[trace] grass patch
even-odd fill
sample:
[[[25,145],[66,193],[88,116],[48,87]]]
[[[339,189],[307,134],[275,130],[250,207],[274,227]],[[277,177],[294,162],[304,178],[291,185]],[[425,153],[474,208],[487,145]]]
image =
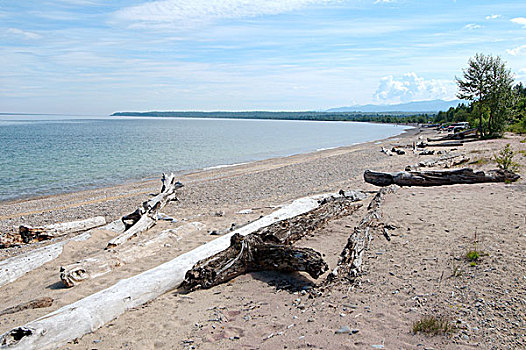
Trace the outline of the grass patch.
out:
[[[413,330],[412,328],[414,334],[421,333],[432,336],[436,335],[440,335],[449,334],[453,332],[455,328],[447,319],[443,318],[438,318],[434,316],[426,316],[421,319],[413,323]]]
[[[471,250],[466,253],[466,259],[471,262],[477,262],[481,256],[481,253],[476,250]]]

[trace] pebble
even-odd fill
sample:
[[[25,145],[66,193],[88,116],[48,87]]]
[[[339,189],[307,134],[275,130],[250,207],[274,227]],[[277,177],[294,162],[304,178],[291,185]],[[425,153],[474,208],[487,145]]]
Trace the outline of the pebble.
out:
[[[351,329],[351,328],[347,326],[343,326],[340,328],[336,331],[335,330],[335,334],[350,334],[352,330]]]

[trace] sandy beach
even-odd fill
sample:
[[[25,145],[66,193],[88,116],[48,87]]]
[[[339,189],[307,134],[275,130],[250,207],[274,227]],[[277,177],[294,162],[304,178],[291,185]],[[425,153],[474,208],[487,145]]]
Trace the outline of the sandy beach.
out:
[[[513,184],[493,183],[431,187],[405,187],[387,196],[382,209],[383,221],[394,227],[390,243],[381,235],[375,235],[364,261],[363,273],[355,284],[340,284],[324,289],[314,288],[326,275],[314,280],[304,273],[287,274],[264,272],[247,274],[219,286],[186,294],[173,291],[125,314],[92,333],[60,347],[64,349],[439,349],[526,349],[526,184],[522,178]],[[169,203],[162,211],[177,222],[161,221],[135,241],[153,238],[164,230],[178,228],[190,223],[199,228],[173,236],[149,256],[71,288],[64,288],[59,279],[59,268],[96,254],[104,249],[113,232],[98,230],[86,241],[68,243],[58,258],[0,288],[3,309],[44,296],[55,299],[51,307],[27,310],[0,316],[0,334],[113,285],[118,281],[155,267],[216,238],[211,232],[244,225],[295,199],[316,194],[346,190],[378,191],[377,187],[363,182],[364,170],[397,171],[437,155],[419,156],[406,147],[406,155],[387,156],[380,148],[405,147],[428,137],[436,136],[436,132],[417,128],[390,139],[310,153],[182,174],[178,178],[185,186],[178,191],[178,201]],[[20,224],[40,225],[81,219],[101,215],[111,222],[133,211],[152,194],[160,192],[160,180],[152,180],[112,187],[33,199],[0,203],[0,231],[4,237],[15,234]],[[349,216],[332,221],[322,229],[295,244],[320,251],[332,270],[350,234],[366,212],[368,198],[361,209]],[[525,136],[507,135],[504,139],[470,142],[454,151],[471,158],[467,166],[477,170],[497,168],[492,156],[509,142],[515,151],[526,150]],[[428,315],[448,318],[457,330],[448,335],[430,336],[412,333],[413,323]],[[0,261],[61,240],[0,249]],[[472,267],[464,255],[475,246],[486,254]],[[515,159],[526,170],[526,154],[517,152]],[[337,333],[343,327],[349,327],[350,332]]]

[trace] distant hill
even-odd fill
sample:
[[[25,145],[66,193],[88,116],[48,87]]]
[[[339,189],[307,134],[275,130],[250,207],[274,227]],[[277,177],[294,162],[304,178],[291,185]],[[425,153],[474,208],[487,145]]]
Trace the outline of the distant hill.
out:
[[[460,103],[465,102],[461,100],[446,101],[442,100],[430,100],[428,101],[419,101],[400,104],[386,105],[373,105],[373,104],[334,108],[327,110],[327,112],[356,112],[375,113],[398,112],[402,112],[423,113],[428,112],[435,113],[439,111],[446,111],[451,107],[455,107]]]

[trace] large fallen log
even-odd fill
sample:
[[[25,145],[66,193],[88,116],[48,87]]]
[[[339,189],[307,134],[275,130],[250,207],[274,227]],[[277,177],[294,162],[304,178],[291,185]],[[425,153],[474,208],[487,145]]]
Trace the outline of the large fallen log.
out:
[[[27,225],[21,225],[19,228],[20,235],[24,243],[28,243],[34,241],[41,241],[63,236],[67,234],[79,232],[102,226],[106,224],[106,219],[101,216],[81,220],[63,223],[34,227]]]
[[[133,277],[119,281],[113,286],[91,295],[22,326],[11,329],[0,336],[0,344],[2,349],[37,349],[41,350],[57,348],[67,342],[92,332],[129,310],[145,303],[165,293],[178,287],[184,279],[186,272],[199,261],[207,258],[229,247],[231,237],[235,234],[247,235],[264,226],[305,213],[318,207],[322,199],[332,196],[330,194],[299,199],[275,212],[237,230],[230,234],[218,238],[157,267]]]
[[[111,248],[119,245],[149,229],[155,225],[158,219],[158,213],[168,202],[176,199],[175,192],[178,188],[184,187],[181,183],[176,181],[174,173],[167,176],[163,173],[162,180],[162,188],[160,193],[149,200],[142,203],[142,205],[132,213],[125,215],[122,219],[125,226],[125,232],[109,241],[108,248]]]
[[[371,231],[382,226],[380,223],[381,215],[380,209],[386,195],[397,191],[397,186],[384,187],[377,193],[368,206],[367,212],[358,225],[354,228],[353,232],[349,237],[346,245],[340,255],[337,266],[327,277],[326,283],[331,283],[341,278],[344,278],[352,281],[359,275],[362,270],[362,263],[365,250],[368,249],[372,236]],[[389,236],[384,227],[380,227],[385,231],[382,232],[387,239],[390,240]]]
[[[213,256],[198,262],[186,275],[182,288],[190,290],[201,288],[209,288],[249,272],[269,270],[290,272],[295,271],[304,271],[310,274],[313,278],[317,278],[329,268],[318,252],[308,248],[292,248],[291,245],[295,242],[326,224],[329,220],[348,215],[360,208],[361,204],[352,203],[365,198],[363,193],[341,191],[344,197],[336,198],[330,197],[323,201],[318,208],[293,218],[281,221],[260,229],[244,238],[238,235],[233,236],[229,248]]]
[[[64,245],[72,241],[81,241],[89,239],[93,229],[66,240],[49,245],[41,248],[35,249],[24,254],[12,257],[2,261],[0,261],[0,287],[14,281],[29,272],[57,258],[62,253]],[[124,229],[120,220],[96,229],[104,230],[108,230],[120,233]]]
[[[427,138],[428,142],[436,141],[455,140],[460,140],[471,137],[476,137],[478,129],[477,128],[473,128],[473,129],[466,130],[461,132],[450,134],[448,134],[442,137],[438,138]]]
[[[389,173],[377,172],[366,170],[364,174],[365,181],[377,186],[388,186],[394,184],[401,186],[437,186],[459,184],[468,184],[492,182],[513,182],[519,179],[519,175],[513,172],[499,169],[486,171],[475,171],[469,168],[445,171],[416,171]]]
[[[309,248],[295,248],[289,245],[266,243],[259,234],[251,234],[244,237],[236,233],[231,239],[231,246],[224,251],[200,262],[187,272],[181,288],[192,290],[200,288],[208,288],[225,282],[245,273],[259,271],[280,271],[284,272],[305,271],[313,278],[317,278],[329,268],[319,253]]]
[[[72,287],[88,279],[93,279],[106,274],[124,265],[134,263],[155,254],[168,242],[173,238],[179,238],[181,234],[187,234],[196,232],[204,228],[204,224],[191,222],[174,229],[165,230],[152,239],[143,241],[130,246],[117,247],[114,249],[105,250],[99,253],[75,263],[60,267],[60,279],[66,287]]]

